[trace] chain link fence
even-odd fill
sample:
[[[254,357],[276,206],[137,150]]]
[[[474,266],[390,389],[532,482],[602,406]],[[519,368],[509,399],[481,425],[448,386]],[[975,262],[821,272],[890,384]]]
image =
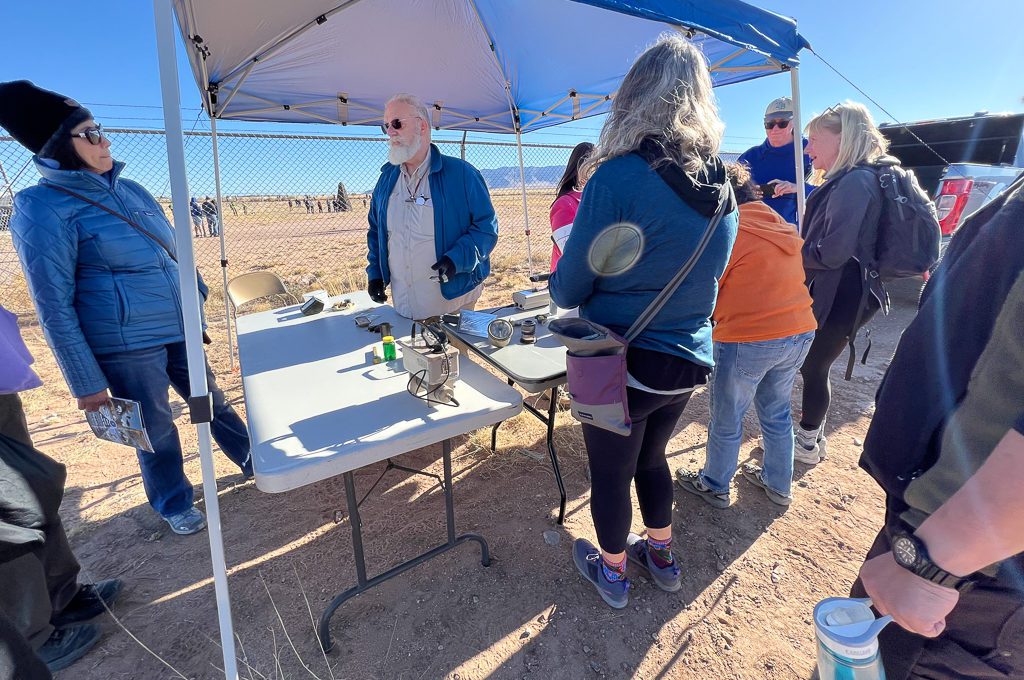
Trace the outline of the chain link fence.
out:
[[[386,139],[317,135],[226,133],[218,134],[222,192],[222,211],[228,278],[253,270],[268,269],[278,274],[295,294],[324,287],[333,294],[364,288],[368,198],[387,155]],[[526,232],[517,148],[515,143],[435,140],[443,154],[464,158],[480,170],[488,185],[499,223],[499,241],[492,255],[492,275],[485,287],[484,305],[508,301],[511,291],[529,287],[530,258],[534,272],[548,270],[551,250],[548,210],[572,145],[523,144],[530,234]],[[185,135],[185,153],[190,189],[201,214],[185,216],[193,228],[196,263],[212,290],[206,309],[210,319],[223,318],[220,229],[216,218],[213,152],[210,132],[192,132]],[[34,310],[8,228],[14,194],[39,180],[30,153],[0,129],[0,304],[17,314],[32,316]],[[108,129],[113,156],[127,165],[123,175],[140,183],[157,198],[170,218],[170,187],[163,130]]]

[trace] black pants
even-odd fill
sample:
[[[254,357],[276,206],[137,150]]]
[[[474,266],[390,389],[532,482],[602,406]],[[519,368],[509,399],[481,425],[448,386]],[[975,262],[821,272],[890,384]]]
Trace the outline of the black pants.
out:
[[[1023,560],[1008,560],[995,578],[984,578],[973,588],[961,594],[958,602],[946,620],[946,630],[936,638],[927,638],[908,632],[894,623],[887,626],[879,636],[879,645],[888,680],[958,680],[962,679],[989,680],[1024,677],[1024,571],[1021,567]],[[866,559],[888,552],[891,548],[884,529],[877,537]],[[854,584],[851,593],[852,597],[868,597],[859,578]]]
[[[800,371],[803,380],[801,428],[808,430],[817,430],[824,421],[830,404],[831,392],[829,373],[832,366],[848,347],[849,338],[870,321],[879,308],[878,300],[869,294],[867,305],[856,328],[854,326],[861,297],[862,285],[859,265],[853,260],[845,265],[835,299],[828,315],[817,331]]]
[[[0,502],[0,610],[32,648],[39,649],[54,630],[49,620],[68,605],[80,588],[77,579],[80,567],[70,548],[58,511],[63,495],[65,479],[65,467],[33,448],[4,435],[0,435],[0,488],[4,489]]]
[[[52,676],[46,665],[32,649],[15,625],[0,610],[0,680],[51,680]]]
[[[599,544],[605,552],[616,554],[625,551],[627,536],[632,523],[632,504],[630,494],[630,482],[634,483],[645,526],[653,529],[671,526],[673,491],[671,475],[665,456],[666,446],[690,397],[690,392],[679,395],[659,395],[628,387],[627,396],[632,427],[630,435],[626,437],[586,424],[582,428],[588,454],[592,491],[590,506]]]

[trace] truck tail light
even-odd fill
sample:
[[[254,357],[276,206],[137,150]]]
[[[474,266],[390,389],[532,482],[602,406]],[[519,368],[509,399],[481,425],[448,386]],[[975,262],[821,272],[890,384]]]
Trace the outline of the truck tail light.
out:
[[[939,195],[936,200],[936,208],[942,234],[949,235],[956,229],[974,185],[974,181],[970,179],[956,179],[954,180],[946,180]]]

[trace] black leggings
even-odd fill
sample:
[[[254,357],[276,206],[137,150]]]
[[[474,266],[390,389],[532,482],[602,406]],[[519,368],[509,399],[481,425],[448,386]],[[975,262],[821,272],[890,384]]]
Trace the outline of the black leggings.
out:
[[[836,360],[847,348],[850,336],[869,322],[879,308],[879,303],[873,295],[868,296],[867,306],[856,329],[854,325],[862,291],[859,265],[852,261],[845,265],[835,299],[826,319],[817,332],[800,371],[803,379],[801,429],[815,430],[821,427],[829,408],[831,395],[829,372]]]
[[[671,526],[673,491],[671,475],[665,456],[666,446],[687,403],[691,392],[675,395],[659,395],[628,387],[627,393],[632,429],[628,438],[584,423],[582,428],[588,454],[592,490],[591,511],[600,547],[606,552],[616,554],[624,551],[632,520],[632,504],[630,496],[630,481],[634,482],[645,526],[653,529]]]

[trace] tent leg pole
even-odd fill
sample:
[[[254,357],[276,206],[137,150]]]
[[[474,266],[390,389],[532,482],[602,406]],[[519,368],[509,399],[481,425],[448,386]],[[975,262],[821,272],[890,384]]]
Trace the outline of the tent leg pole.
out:
[[[805,174],[803,146],[801,142],[802,136],[801,109],[798,68],[792,68],[790,72],[793,108],[794,149],[795,155],[797,194],[797,209],[798,233],[803,234],[803,220],[806,194],[805,185]]]
[[[461,160],[466,161],[466,144],[468,132],[464,131],[461,143],[460,152],[460,156]]]
[[[522,196],[522,200],[525,231],[527,239],[528,274],[532,278],[533,274],[532,247],[530,235],[531,233],[529,220],[527,194],[526,190],[525,179],[524,161],[522,148],[521,133],[517,123],[516,133],[516,137]]]
[[[209,398],[205,366],[205,357],[201,341],[200,301],[198,292],[193,245],[180,106],[172,0],[153,0],[163,108],[176,244],[179,263],[179,278],[189,375],[191,402]],[[215,472],[212,454],[210,422],[196,422],[208,524],[208,533],[224,668],[225,680],[238,680],[234,632],[231,611]],[[192,419],[197,418],[197,409],[192,409]]]
[[[228,296],[228,281],[226,249],[226,239],[224,231],[224,215],[223,211],[218,142],[216,117],[211,114],[211,133],[218,220],[220,246],[223,293],[225,309],[225,319],[229,356],[229,369],[234,372],[235,366],[235,361],[232,332],[230,302]]]

